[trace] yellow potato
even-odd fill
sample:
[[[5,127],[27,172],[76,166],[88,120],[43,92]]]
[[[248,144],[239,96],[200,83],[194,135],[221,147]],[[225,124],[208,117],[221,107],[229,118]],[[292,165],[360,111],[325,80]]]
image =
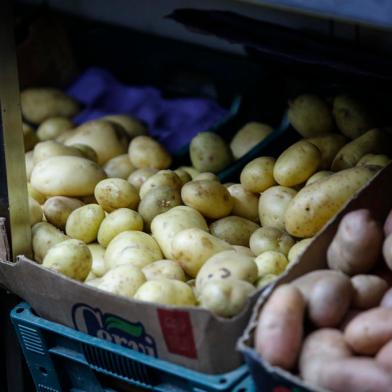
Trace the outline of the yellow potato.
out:
[[[250,192],[259,193],[264,191],[270,187],[276,184],[273,174],[275,162],[276,160],[271,157],[261,157],[253,160],[246,165],[243,169],[240,176],[240,182],[244,189]]]
[[[131,163],[127,154],[123,154],[113,158],[106,162],[103,168],[109,178],[118,178],[127,179],[135,169]]]
[[[256,280],[258,275],[258,269],[253,257],[250,257],[243,254],[240,254],[234,250],[227,250],[218,253],[209,258],[204,264],[199,271],[196,278],[196,288],[199,293],[201,289],[208,281],[215,280],[237,279],[246,281],[253,284]]]
[[[244,187],[240,184],[231,184],[227,188],[232,198],[234,203],[232,211],[232,214],[238,216],[248,219],[257,223],[259,222],[258,205],[259,196],[255,194],[244,189]]]
[[[73,239],[69,239],[59,243],[50,248],[43,260],[42,265],[47,268],[67,276],[70,278],[75,279],[80,281],[84,281],[90,272],[92,264],[92,258],[91,253],[86,244],[79,240]]]
[[[143,198],[140,203],[138,207],[138,211],[144,220],[146,229],[150,231],[150,226],[152,221],[154,217],[169,210],[174,207],[182,204],[181,196],[179,190],[168,186],[158,186],[151,189]]]
[[[148,193],[148,192],[157,187],[163,186],[167,186],[175,190],[181,191],[182,183],[180,179],[174,171],[168,170],[161,170],[147,179],[143,184],[140,189],[139,193],[142,200]]]
[[[71,117],[77,114],[79,110],[78,104],[71,98],[67,96],[60,90],[52,88],[28,88],[21,92],[21,106],[23,117],[30,122],[38,125],[48,118],[56,116]]]
[[[105,254],[105,261],[108,268],[111,269],[119,265],[130,264],[137,267],[142,268],[154,261],[162,259],[162,253],[156,241],[149,235],[140,231],[125,231],[114,237],[107,247]]]
[[[236,216],[230,216],[217,220],[210,225],[210,230],[212,235],[225,241],[232,245],[237,245],[248,246],[250,237],[254,231],[256,231],[260,226],[253,222],[244,218]]]
[[[288,264],[287,257],[282,253],[275,251],[267,251],[262,253],[254,260],[257,265],[258,269],[258,278],[263,277],[271,274],[276,275],[280,275],[284,271]]]
[[[55,196],[59,195],[66,196],[87,196],[94,193],[94,189],[97,183],[106,177],[104,171],[95,163],[84,158],[69,156],[59,156],[46,159],[35,165],[31,175],[31,185],[41,193],[48,196]]]
[[[173,257],[181,266],[186,273],[191,277],[195,277],[202,266],[211,256],[224,250],[231,249],[231,245],[199,228],[190,228],[179,232],[174,237],[172,241],[171,246]]]
[[[187,206],[177,206],[164,213],[156,216],[151,223],[151,231],[153,236],[158,243],[162,251],[166,258],[170,259],[174,258],[172,250],[172,241],[176,234],[183,230],[190,228],[199,228],[208,232],[208,227],[204,218],[197,210]]]
[[[301,184],[307,180],[314,172],[316,172],[321,162],[321,152],[316,146],[309,142],[303,140],[294,144],[288,148],[278,157],[273,170],[273,175],[276,182],[280,185],[289,187]]]
[[[76,143],[69,146],[75,148],[80,151],[83,157],[97,163],[98,161],[98,156],[96,152],[93,148],[86,144],[78,143]]]
[[[315,182],[326,178],[335,173],[331,171],[319,171],[315,173],[310,177],[309,178],[306,183],[305,186],[309,185]]]
[[[127,180],[131,185],[133,185],[139,192],[141,187],[146,180],[153,175],[158,172],[158,169],[150,168],[145,168],[141,169],[138,169],[132,172],[129,176]]]
[[[94,195],[97,201],[105,211],[110,212],[119,208],[125,208],[136,209],[140,201],[139,196],[137,191],[130,183],[123,179],[117,178],[109,178],[101,181],[97,184],[94,191]]]
[[[30,197],[29,196],[28,201],[29,206],[30,222],[31,226],[35,225],[36,223],[41,222],[43,217],[43,213],[42,209],[40,205],[34,198]]]
[[[315,146],[320,150],[321,156],[320,169],[330,169],[332,163],[335,157],[338,152],[347,142],[347,138],[342,135],[338,134],[328,134],[324,135],[318,136],[306,139],[307,142],[309,142]]]
[[[213,280],[207,283],[201,288],[199,298],[200,306],[209,310],[215,314],[222,317],[232,317],[240,313],[245,307],[251,294],[255,291],[255,287],[248,282],[235,279],[228,279],[226,280]]]
[[[274,228],[281,230],[285,230],[285,214],[290,202],[295,196],[297,192],[292,188],[281,186],[273,186],[263,192],[260,196],[258,203],[258,214],[261,225]]]
[[[294,129],[304,137],[310,137],[332,132],[334,128],[332,113],[326,102],[321,98],[316,95],[310,94],[301,94],[293,100],[289,102],[288,118]]]
[[[231,142],[230,145],[234,158],[237,159],[241,158],[243,156],[264,139],[271,133],[273,132],[273,128],[266,124],[255,122],[250,122],[244,126],[236,133]]]
[[[105,252],[105,248],[100,245],[101,244],[96,243],[92,243],[87,245],[91,253],[92,257],[92,265],[91,269],[90,274],[92,273],[95,277],[96,278],[102,277],[108,270],[108,269],[105,262],[104,256]]]
[[[39,140],[33,128],[27,124],[26,123],[22,123],[22,127],[24,143],[24,148],[26,152],[27,152],[33,149],[35,145],[39,142]]]
[[[249,247],[234,245],[233,244],[233,249],[238,253],[246,255],[251,257],[255,257],[255,256]]]
[[[298,261],[298,258],[301,256],[312,241],[312,238],[308,238],[301,240],[294,244],[290,249],[287,256],[289,261],[290,266]]]
[[[114,124],[110,122],[102,120],[92,120],[94,121],[89,121],[76,128],[72,135],[65,140],[65,145],[82,144],[90,146],[97,154],[98,164],[102,165],[114,157],[126,153],[126,139],[123,132]]]
[[[118,266],[110,270],[101,278],[96,287],[100,289],[111,293],[112,294],[128,297],[133,297],[137,291],[145,282],[145,276],[139,268],[132,265],[126,265]]]
[[[374,127],[375,122],[365,105],[354,97],[346,95],[337,95],[333,101],[333,115],[338,129],[345,135],[351,139],[358,137],[370,129]]]
[[[179,168],[179,169],[174,170],[174,173],[180,178],[182,185],[183,185],[188,182],[192,180],[192,178],[188,172],[183,169]]]
[[[358,162],[355,166],[374,165],[384,167],[388,165],[391,161],[391,158],[386,155],[382,154],[365,154]]]
[[[54,226],[49,223],[45,222],[39,222],[32,227],[32,245],[34,256],[34,260],[41,263],[50,248],[57,244],[70,238],[63,233]]]
[[[185,171],[190,175],[192,180],[198,175],[201,173],[193,167],[189,166],[182,166],[178,168],[181,169]]]
[[[155,261],[148,265],[143,268],[142,270],[147,280],[155,280],[164,278],[166,279],[170,279],[182,281],[186,281],[186,277],[184,272],[180,265],[174,260],[163,259]]]
[[[208,172],[217,173],[227,167],[232,162],[232,154],[230,149],[222,137],[217,134],[210,132],[201,132],[192,139],[189,150],[190,158],[193,166],[200,172]]]
[[[37,130],[37,135],[40,141],[52,140],[55,139],[66,131],[70,130],[70,129],[74,128],[74,124],[70,119],[65,117],[58,116],[56,117],[52,117],[47,119],[41,123]]]
[[[143,231],[143,220],[140,214],[135,211],[131,210],[127,208],[120,208],[106,215],[101,224],[98,231],[97,238],[99,244],[106,248],[112,239],[122,232],[127,231],[135,230],[136,231]]]
[[[28,181],[30,181],[32,170],[33,172],[34,164],[34,158],[33,151],[29,151],[25,153],[25,158],[26,176]]]
[[[90,243],[96,241],[98,232],[100,225],[105,217],[105,213],[102,207],[96,204],[87,204],[72,211],[68,217],[65,228],[66,234],[72,238],[78,239],[86,243]]]
[[[76,148],[68,146],[64,146],[64,145],[58,142],[51,140],[38,143],[34,148],[34,164],[36,165],[37,163],[54,156],[72,156],[83,157],[83,154]]]
[[[278,278],[278,275],[271,274],[267,274],[265,275],[260,277],[257,281],[255,285],[256,285],[257,289],[261,289],[265,287],[271,283]]]
[[[314,236],[344,205],[349,199],[377,173],[379,167],[365,166],[348,169],[334,174],[321,181],[312,184],[302,189],[298,193],[290,203],[286,211],[285,220],[285,226],[288,233],[296,237],[304,238]]]
[[[181,194],[184,204],[194,208],[207,218],[216,219],[229,215],[233,207],[234,202],[226,188],[221,184],[216,181],[206,180],[199,181],[192,181],[184,185],[181,190]]]
[[[166,169],[171,165],[172,161],[171,157],[164,147],[160,143],[148,136],[138,136],[133,139],[129,145],[128,153],[130,160],[134,167],[139,168],[153,168],[161,170]]]
[[[206,180],[212,180],[220,182],[220,181],[217,175],[213,173],[209,172],[204,172],[199,174],[193,178],[193,181]]]
[[[196,305],[196,300],[191,287],[184,282],[170,279],[160,279],[158,280],[152,280],[148,281],[141,286],[135,294],[134,298],[143,301],[168,305],[187,306],[192,306]]]
[[[64,231],[66,224],[66,222],[71,212],[78,208],[82,207],[85,204],[78,199],[60,196],[54,196],[47,199],[43,206],[43,209],[46,220],[58,228]]]
[[[29,183],[27,184],[28,190],[28,195],[34,199],[40,204],[42,204],[44,203],[46,199],[45,195],[44,195],[31,186],[31,184]]]
[[[365,133],[344,146],[339,151],[336,155],[331,166],[332,171],[338,171],[354,167],[364,155],[371,153],[378,154],[382,153],[384,149],[384,137],[383,132],[379,129],[371,129]]]
[[[250,238],[250,247],[252,251],[255,255],[259,255],[264,252],[269,251],[276,251],[287,255],[290,249],[295,243],[294,239],[288,234],[284,231],[276,228],[270,227],[261,227],[252,234]]]
[[[147,130],[145,126],[137,119],[128,115],[124,114],[115,114],[113,115],[108,115],[102,118],[103,119],[114,123],[121,126],[125,131],[131,138],[145,134],[146,134]]]

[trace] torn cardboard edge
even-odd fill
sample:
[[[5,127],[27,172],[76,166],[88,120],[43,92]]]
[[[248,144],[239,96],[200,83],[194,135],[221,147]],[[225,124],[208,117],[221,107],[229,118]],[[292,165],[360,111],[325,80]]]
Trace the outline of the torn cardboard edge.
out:
[[[297,263],[289,270],[282,275],[266,290],[261,294],[254,307],[248,324],[243,334],[237,342],[237,348],[250,362],[257,362],[258,368],[263,371],[272,378],[279,378],[292,384],[291,386],[303,388],[307,391],[322,392],[326,390],[307,384],[297,376],[280,368],[272,366],[263,359],[254,349],[254,334],[257,324],[259,314],[264,304],[275,288],[282,284],[289,283],[295,279],[307,273],[315,270],[327,268],[326,252],[337,230],[339,224],[344,215],[352,211],[363,208],[369,209],[372,215],[376,220],[384,221],[387,215],[392,208],[392,163],[382,170],[358,191],[345,205],[335,217],[331,219],[321,232],[317,235],[306,250],[300,257]]]

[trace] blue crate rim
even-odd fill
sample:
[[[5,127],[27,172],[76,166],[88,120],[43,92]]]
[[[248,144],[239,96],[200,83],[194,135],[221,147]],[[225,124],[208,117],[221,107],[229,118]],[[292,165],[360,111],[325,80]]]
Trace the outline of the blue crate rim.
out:
[[[248,370],[246,364],[242,365],[238,368],[226,373],[212,375],[199,372],[156,358],[138,352],[87,334],[42,318],[33,314],[32,309],[29,304],[22,302],[11,311],[11,320],[16,327],[21,322],[27,322],[47,331],[54,331],[62,335],[69,336],[83,345],[95,346],[100,349],[105,350],[109,350],[129,359],[136,361],[150,368],[172,374],[187,380],[201,380],[207,386],[214,387],[221,386],[222,389],[239,380],[247,376]]]

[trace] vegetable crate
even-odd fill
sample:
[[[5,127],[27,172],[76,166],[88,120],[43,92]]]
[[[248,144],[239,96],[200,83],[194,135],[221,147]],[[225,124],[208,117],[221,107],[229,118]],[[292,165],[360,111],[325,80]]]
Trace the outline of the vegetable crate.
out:
[[[66,391],[70,390],[98,392],[140,390],[169,391],[191,391],[198,392],[216,391],[251,392],[255,391],[251,378],[245,365],[225,374],[215,375],[208,375],[197,372],[157,359],[127,348],[88,335],[46,320],[35,315],[31,307],[26,303],[21,303],[12,310],[11,319],[13,323],[31,373],[38,391]]]

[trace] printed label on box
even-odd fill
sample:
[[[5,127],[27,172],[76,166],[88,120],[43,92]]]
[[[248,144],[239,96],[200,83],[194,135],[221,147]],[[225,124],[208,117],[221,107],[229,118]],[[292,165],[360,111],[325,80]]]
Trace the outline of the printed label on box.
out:
[[[169,310],[159,309],[157,310],[163,336],[164,336],[165,342],[169,352],[193,359],[197,359],[197,354],[194,339],[192,325],[189,312],[183,311]]]
[[[73,306],[72,311],[72,318],[75,329],[88,333],[88,334],[132,349],[147,355],[158,357],[158,355],[155,341],[151,336],[147,334],[142,323],[138,322],[130,322],[113,314],[107,313],[102,313],[100,309],[90,307],[89,305],[78,303]]]

